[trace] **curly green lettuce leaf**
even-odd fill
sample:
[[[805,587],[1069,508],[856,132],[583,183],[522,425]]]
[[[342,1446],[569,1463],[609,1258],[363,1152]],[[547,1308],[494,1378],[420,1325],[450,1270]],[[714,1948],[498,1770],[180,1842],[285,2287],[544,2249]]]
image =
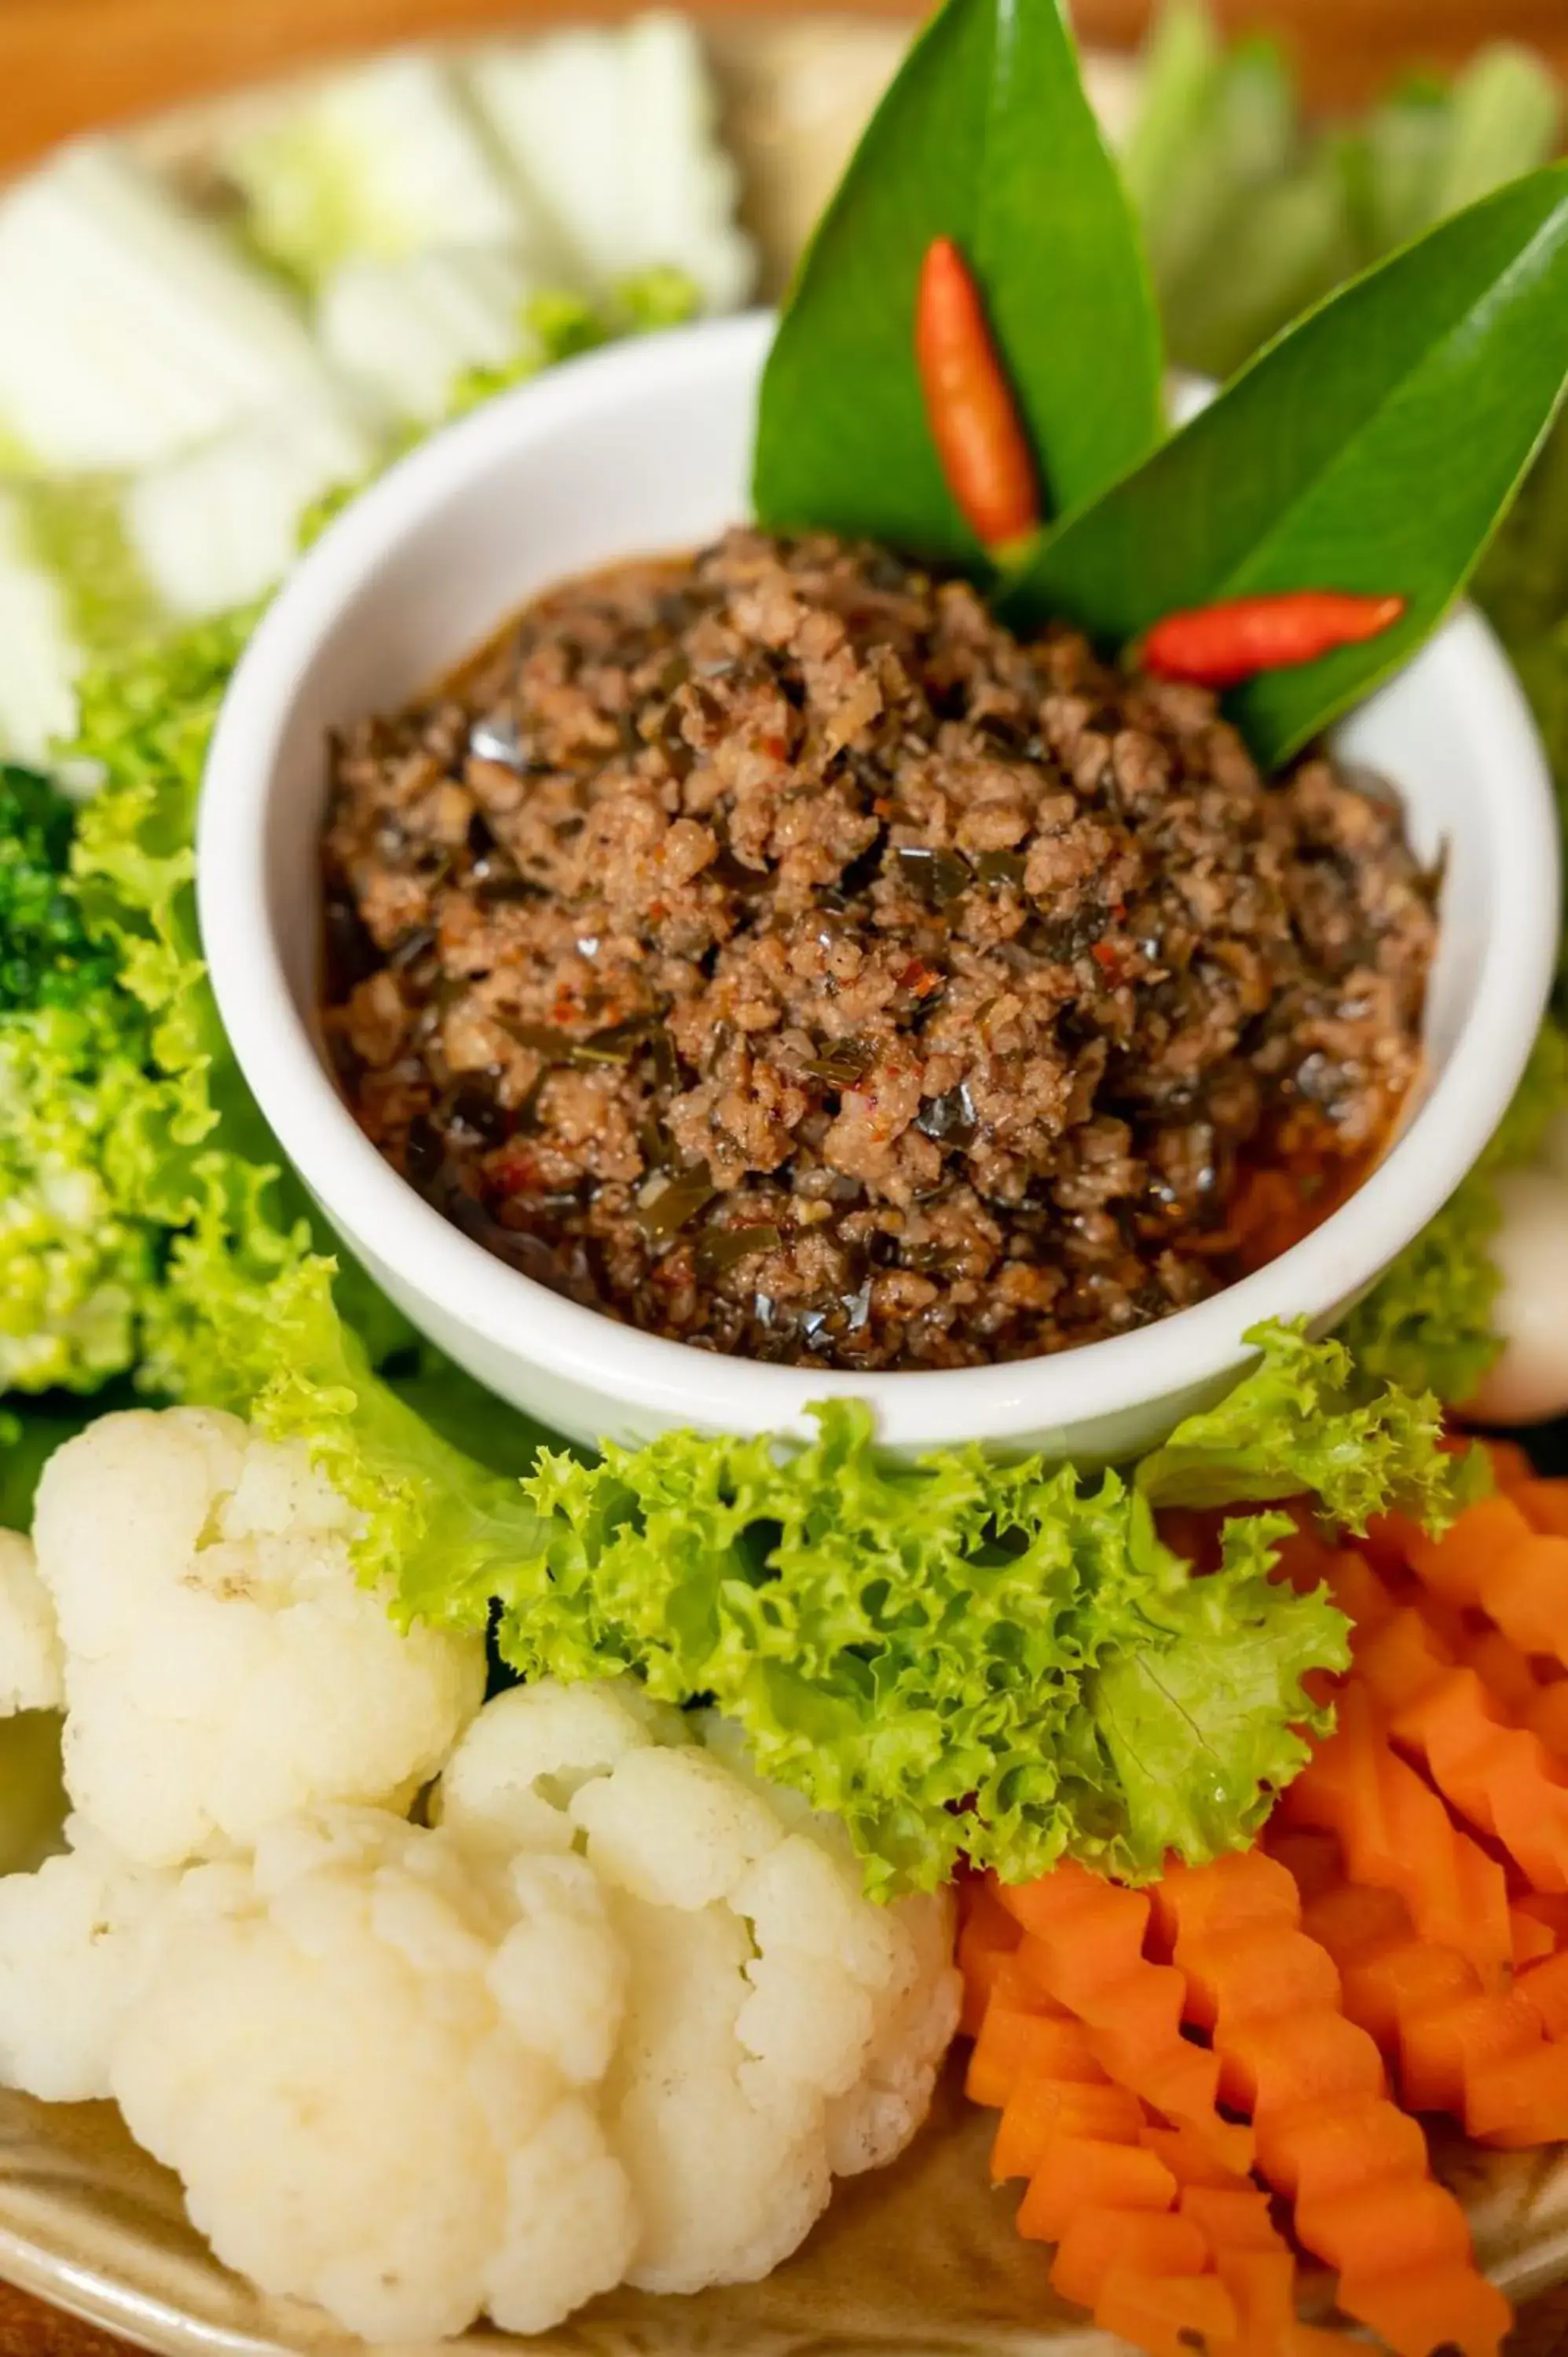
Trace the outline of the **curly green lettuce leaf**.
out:
[[[1432,1394],[1412,1394],[1369,1378],[1340,1340],[1308,1340],[1303,1326],[1268,1325],[1245,1337],[1262,1353],[1258,1369],[1213,1409],[1187,1418],[1165,1445],[1144,1458],[1136,1470],[1137,1488],[1155,1506],[1216,1507],[1244,1500],[1264,1503],[1312,1493],[1325,1520],[1357,1534],[1391,1503],[1433,1527],[1450,1518],[1460,1500],[1452,1461],[1441,1452],[1442,1408]]]
[[[1141,1859],[1176,1855],[1195,1863],[1223,1854],[1261,1829],[1276,1796],[1308,1762],[1308,1734],[1325,1731],[1331,1714],[1303,1708],[1304,1681],[1309,1671],[1347,1663],[1345,1626],[1323,1593],[1298,1600],[1299,1609],[1281,1614],[1279,1587],[1269,1577],[1278,1543],[1295,1529],[1290,1517],[1259,1514],[1226,1523],[1221,1565],[1212,1575],[1187,1579],[1150,1605],[1150,1615],[1173,1641],[1162,1648],[1147,1642],[1112,1659],[1090,1678],[1090,1707],[1125,1797],[1129,1844]]]
[[[1219,1407],[1182,1426],[1145,1477],[1082,1482],[1071,1469],[996,1465],[977,1450],[894,1465],[877,1458],[867,1410],[842,1400],[817,1411],[817,1437],[804,1447],[679,1433],[589,1467],[547,1453],[523,1486],[544,1527],[544,1543],[499,1588],[501,1655],[524,1676],[590,1677],[631,1668],[664,1700],[710,1699],[742,1727],[760,1770],[845,1821],[875,1890],[936,1887],[961,1857],[1021,1881],[1066,1856],[1136,1880],[1157,1875],[1167,1847],[1197,1862],[1246,1843],[1305,1757],[1300,1731],[1316,1722],[1302,1684],[1307,1671],[1344,1666],[1345,1624],[1323,1596],[1301,1598],[1268,1578],[1283,1520],[1258,1516],[1227,1527],[1220,1571],[1199,1578],[1157,1532],[1155,1500],[1217,1505],[1318,1490],[1326,1519],[1356,1524],[1391,1504],[1440,1523],[1462,1493],[1463,1469],[1442,1453],[1436,1407],[1359,1387],[1341,1347],[1283,1332],[1257,1335],[1262,1362]],[[435,1604],[417,1566],[403,1596],[415,1611]]]

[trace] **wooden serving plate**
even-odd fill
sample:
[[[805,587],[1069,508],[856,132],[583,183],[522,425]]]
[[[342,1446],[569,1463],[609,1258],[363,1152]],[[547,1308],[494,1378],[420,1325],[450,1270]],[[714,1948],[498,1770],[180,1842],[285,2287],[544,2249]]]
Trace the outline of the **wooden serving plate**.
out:
[[[530,2344],[481,2331],[463,2346],[478,2357],[1112,2357],[1112,2344],[1064,2309],[1048,2288],[1047,2257],[1013,2233],[1014,2196],[991,2192],[985,2169],[993,2123],[965,2106],[950,2072],[929,2131],[896,2169],[846,2185],[804,2250],[768,2282],[677,2300],[619,2293]],[[186,2221],[177,2182],[135,2149],[110,2107],[50,2108],[0,2092],[0,2357],[116,2357],[105,2330],[170,2357],[362,2357],[362,2350],[314,2311],[266,2299],[220,2268]],[[238,86],[324,53],[517,17],[510,0],[0,0],[0,166],[85,123],[140,116],[168,96],[226,89],[231,95],[145,120],[135,136],[160,161],[198,177],[221,116],[275,104],[276,91]],[[778,286],[908,37],[904,15],[778,19],[736,8],[710,27],[732,143],[746,170],[748,216],[764,249],[768,287]],[[1568,2156],[1485,2156],[1454,2140],[1442,2152],[1444,2170],[1469,2203],[1481,2261],[1517,2298],[1525,2300],[1568,2276]],[[1553,30],[1568,64],[1568,0],[1420,0],[1423,26],[1461,39],[1511,19]],[[1417,0],[1281,0],[1278,15],[1346,27],[1411,22]],[[1516,2339],[1517,2357],[1554,2357],[1568,2350],[1568,2298],[1535,2310]],[[1089,28],[1132,33],[1142,0],[1081,0]],[[1112,60],[1095,64],[1096,94],[1111,111],[1129,102],[1128,69]]]

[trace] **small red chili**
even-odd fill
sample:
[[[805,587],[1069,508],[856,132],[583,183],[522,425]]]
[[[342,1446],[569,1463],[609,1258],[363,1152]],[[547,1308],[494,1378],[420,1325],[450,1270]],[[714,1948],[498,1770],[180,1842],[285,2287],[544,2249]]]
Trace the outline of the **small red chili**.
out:
[[[916,354],[929,425],[948,485],[966,521],[996,563],[1015,564],[1039,525],[1040,507],[1036,468],[1025,432],[989,330],[979,291],[955,242],[946,237],[935,239],[926,253],[919,281],[916,314]]]
[[[1310,663],[1343,647],[1366,641],[1391,629],[1406,613],[1405,598],[1309,590],[1240,598],[1167,616],[1149,632],[1143,648],[1144,668],[1156,676],[1219,690],[1235,686],[1262,673]]]
[[[1093,945],[1090,953],[1110,981],[1116,984],[1122,978],[1122,962],[1120,953],[1112,944],[1102,942]]]

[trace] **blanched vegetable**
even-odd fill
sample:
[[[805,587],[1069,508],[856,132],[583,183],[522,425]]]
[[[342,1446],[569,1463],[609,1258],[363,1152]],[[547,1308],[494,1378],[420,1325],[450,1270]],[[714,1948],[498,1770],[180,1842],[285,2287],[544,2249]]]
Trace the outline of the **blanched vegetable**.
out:
[[[82,2102],[107,2093],[109,2063],[124,2016],[151,1967],[165,1912],[177,1888],[177,1876],[133,1866],[87,1828],[78,1826],[70,1851],[48,1859],[35,1871],[0,1877],[0,2082],[24,2087],[46,2102]]]
[[[1255,38],[1227,48],[1203,0],[1170,0],[1155,21],[1123,165],[1144,225],[1175,361],[1187,367],[1226,377],[1305,307],[1354,271],[1384,258],[1455,211],[1544,162],[1554,151],[1562,123],[1562,96],[1547,67],[1529,51],[1506,43],[1484,49],[1450,89],[1429,80],[1412,83],[1358,122],[1308,126],[1284,52]]]
[[[225,1844],[244,1846],[277,1816],[328,1802],[404,1803],[442,1763],[484,1694],[483,1641],[421,1630],[402,1635],[388,1619],[384,1599],[357,1582],[349,1559],[353,1516],[303,1454],[255,1439],[237,1420],[196,1408],[103,1416],[51,1458],[39,1489],[35,1524],[38,1576],[56,1609],[64,1659],[67,1782],[77,1815],[137,1864],[170,1867]]]
[[[0,2075],[50,2100],[115,2095],[134,2135],[183,2176],[191,2215],[224,2259],[274,2293],[316,2300],[350,2331],[403,2344],[462,2331],[482,2311],[516,2332],[541,2331],[618,2281],[682,2293],[763,2276],[797,2246],[827,2202],[833,2179],[893,2159],[922,2122],[959,2008],[947,1898],[871,1906],[837,1831],[805,1820],[628,1684],[510,1691],[471,1725],[432,1800],[433,1831],[384,1809],[326,1806],[257,1827],[253,1847],[181,1872],[132,1867],[78,1820],[68,1854],[0,1882]],[[181,1735],[165,1721],[162,1760],[132,1751],[127,1781],[177,1759]],[[276,1727],[272,1790],[295,1729]]]
[[[488,145],[467,103],[452,66],[433,53],[407,49],[324,75],[263,121],[244,130],[220,150],[218,161],[249,200],[249,234],[262,252],[310,285],[355,257],[398,261],[431,249],[457,246],[527,247],[536,237],[536,223],[522,195]]]
[[[535,285],[521,255],[508,248],[472,246],[432,250],[395,260],[360,256],[340,264],[324,279],[318,296],[317,328],[323,349],[337,368],[394,419],[434,425],[447,413],[454,387],[467,371],[505,368],[527,355],[532,342],[524,312]],[[341,469],[343,480],[358,470]]]
[[[237,418],[320,393],[326,376],[304,322],[281,289],[232,252],[223,238],[112,141],[72,145],[0,196],[0,432],[41,468],[138,468],[217,434]]]
[[[467,72],[471,95],[525,189],[536,199],[564,243],[565,254],[599,288],[648,267],[672,266],[691,275],[712,311],[733,309],[748,295],[756,268],[752,247],[734,220],[738,190],[736,171],[714,135],[715,102],[698,36],[683,17],[657,14],[639,18],[624,30],[574,30],[533,45],[499,44],[481,52]]]
[[[285,409],[254,415],[137,478],[127,490],[124,512],[127,535],[141,566],[169,615],[181,620],[217,615],[257,600],[285,575],[296,553],[302,517],[328,490],[361,476],[372,466],[378,443],[345,401],[324,397],[297,401]]]
[[[30,542],[25,503],[15,495],[0,490],[0,755],[37,764],[47,760],[57,742],[70,737],[75,725],[74,683],[85,656],[71,629],[67,599],[59,579],[38,560]]]

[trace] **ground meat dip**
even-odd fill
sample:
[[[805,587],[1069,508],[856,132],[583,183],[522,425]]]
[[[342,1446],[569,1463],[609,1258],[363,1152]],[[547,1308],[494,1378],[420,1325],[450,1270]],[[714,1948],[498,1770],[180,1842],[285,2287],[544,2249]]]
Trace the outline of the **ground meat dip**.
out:
[[[1365,1170],[1413,1079],[1434,926],[1433,887],[1407,847],[1396,802],[1319,758],[1266,783],[1208,694],[1110,670],[1065,629],[1020,644],[962,583],[934,580],[876,548],[736,531],[694,559],[627,565],[542,597],[446,690],[404,713],[366,720],[336,748],[328,829],[328,1030],[345,1090],[368,1135],[446,1215],[517,1268],[637,1328],[723,1351],[854,1369],[957,1367],[1050,1352],[1137,1328],[1205,1297],[1305,1230]]]

